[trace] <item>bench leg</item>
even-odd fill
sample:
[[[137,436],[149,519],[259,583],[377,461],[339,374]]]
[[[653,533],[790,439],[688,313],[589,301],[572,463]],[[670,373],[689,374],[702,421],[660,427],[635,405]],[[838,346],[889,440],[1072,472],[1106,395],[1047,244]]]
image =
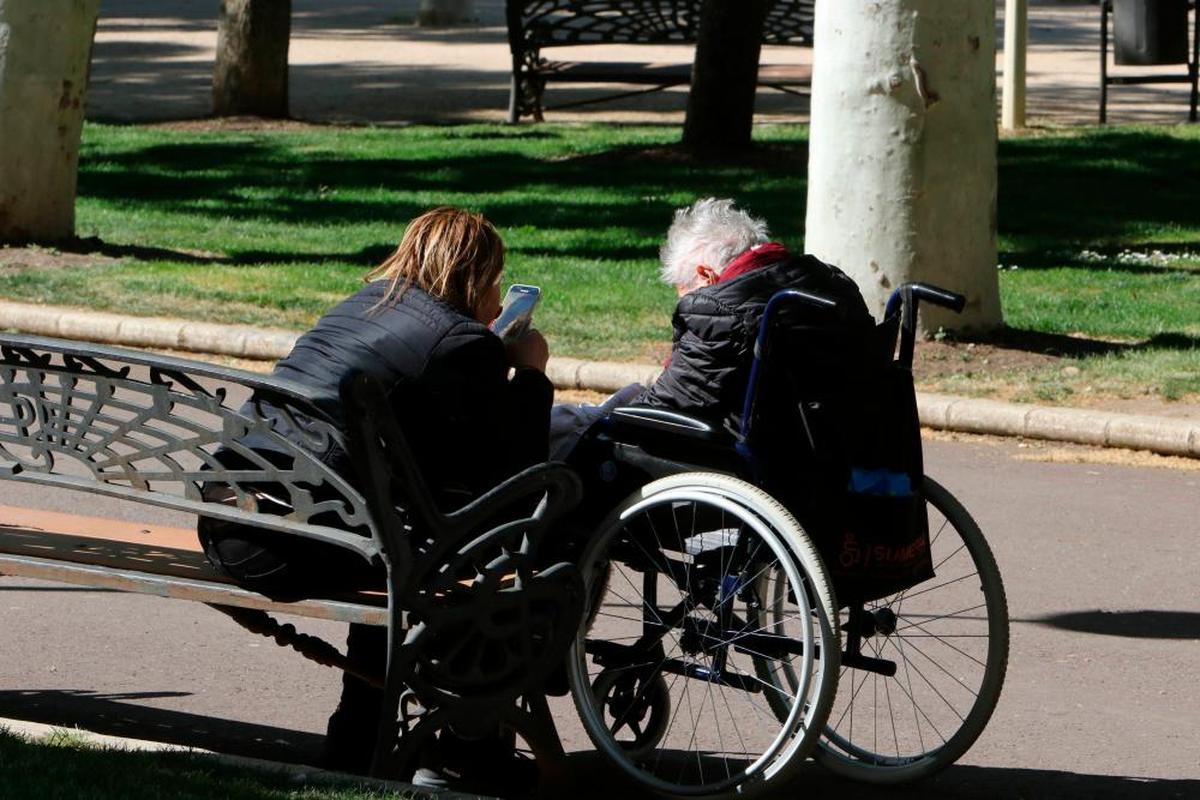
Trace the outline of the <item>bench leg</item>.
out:
[[[570,781],[570,774],[566,767],[563,747],[545,695],[539,694],[521,699],[521,707],[515,708],[508,724],[524,739],[534,754],[538,770],[538,797],[565,797]]]
[[[371,761],[370,775],[376,777],[393,777],[394,751],[401,733],[400,726],[401,699],[407,687],[405,680],[412,667],[411,659],[401,646],[406,633],[402,612],[393,604],[390,624],[388,629],[386,669],[374,751]]]
[[[520,92],[518,75],[515,71],[510,82],[510,93],[507,124],[514,125],[520,122],[520,111],[519,96]]]
[[[523,116],[530,116],[537,122],[543,121],[542,98],[546,82],[533,71],[539,60],[537,53],[526,53],[522,56],[515,56],[513,62],[508,117],[508,124],[517,124]]]

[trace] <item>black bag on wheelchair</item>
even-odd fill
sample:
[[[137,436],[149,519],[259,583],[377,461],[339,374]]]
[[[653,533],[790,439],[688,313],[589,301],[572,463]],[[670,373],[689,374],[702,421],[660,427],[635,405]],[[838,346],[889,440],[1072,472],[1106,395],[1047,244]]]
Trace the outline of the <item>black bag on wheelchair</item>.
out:
[[[761,378],[749,443],[760,468],[759,483],[786,504],[812,536],[832,576],[836,595],[843,604],[869,601],[899,592],[933,576],[928,523],[922,491],[923,467],[919,425],[911,370],[893,361],[898,318],[873,327],[779,325]]]

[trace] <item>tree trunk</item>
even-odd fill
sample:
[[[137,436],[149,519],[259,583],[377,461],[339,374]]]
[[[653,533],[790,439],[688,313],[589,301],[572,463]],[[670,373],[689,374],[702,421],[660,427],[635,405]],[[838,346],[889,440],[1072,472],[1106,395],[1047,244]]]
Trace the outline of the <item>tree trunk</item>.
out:
[[[872,3],[826,2],[817,3],[805,249],[840,267],[856,280],[877,318],[893,288],[907,281],[927,281],[967,295],[967,307],[961,317],[927,306],[922,310],[922,328],[989,329],[1002,323],[996,261],[995,0],[876,0]]]
[[[728,0],[705,0],[700,11],[691,87],[688,100],[682,141],[685,147],[694,151],[737,151],[750,147],[762,32],[767,6],[766,0],[745,0],[739,3]]]
[[[288,117],[288,53],[290,34],[291,0],[220,0],[217,53],[213,82],[213,113],[218,116],[245,115],[279,118]]]
[[[100,0],[4,0],[0,2],[0,242],[50,241],[68,238],[74,234],[74,206],[78,157],[92,44]]]
[[[474,0],[421,0],[418,12],[417,25],[434,27],[458,24],[472,21],[475,16]]]

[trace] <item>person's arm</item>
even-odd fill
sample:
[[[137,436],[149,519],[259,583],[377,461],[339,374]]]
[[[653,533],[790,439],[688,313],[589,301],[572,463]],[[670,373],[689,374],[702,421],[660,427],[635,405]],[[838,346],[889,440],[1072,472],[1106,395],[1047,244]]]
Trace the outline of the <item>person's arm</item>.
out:
[[[499,338],[487,331],[473,326],[463,326],[462,330],[452,331],[433,352],[424,379],[439,407],[439,416],[450,421],[451,430],[445,431],[446,457],[454,459],[453,474],[475,494],[479,494],[526,467],[547,460],[549,417],[554,387],[541,370],[530,367],[518,367],[512,379],[508,378],[509,358]]]
[[[745,346],[730,318],[710,299],[698,292],[685,296],[679,303],[673,318],[673,347],[669,364],[648,391],[638,400],[638,404],[664,408],[716,421],[733,410],[738,374],[746,369]]]

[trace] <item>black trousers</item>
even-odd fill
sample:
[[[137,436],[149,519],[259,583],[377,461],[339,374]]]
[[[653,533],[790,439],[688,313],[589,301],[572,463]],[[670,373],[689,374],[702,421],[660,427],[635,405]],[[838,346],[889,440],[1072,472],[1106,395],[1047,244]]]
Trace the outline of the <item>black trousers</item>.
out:
[[[342,692],[338,705],[328,721],[325,746],[326,766],[335,770],[366,774],[369,770],[376,742],[383,692],[349,673],[343,673]],[[354,665],[364,670],[382,675],[386,666],[387,650],[387,631],[386,627],[350,624],[347,639],[347,656]]]
[[[550,419],[550,443],[549,458],[555,461],[571,461],[572,454],[594,424],[615,409],[633,403],[646,389],[640,384],[630,384],[614,393],[599,405],[589,404],[559,404],[552,407]]]

